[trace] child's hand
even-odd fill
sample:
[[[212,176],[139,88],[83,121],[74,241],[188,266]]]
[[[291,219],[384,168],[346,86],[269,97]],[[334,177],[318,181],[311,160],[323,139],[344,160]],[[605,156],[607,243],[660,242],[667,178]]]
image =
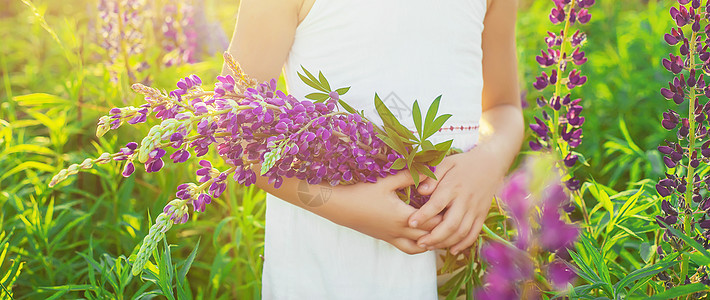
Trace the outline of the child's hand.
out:
[[[409,223],[411,227],[418,228],[445,210],[443,221],[428,234],[418,239],[417,244],[430,249],[445,248],[450,247],[451,254],[456,254],[472,245],[478,236],[490,208],[493,197],[505,173],[495,154],[477,147],[468,152],[447,157],[437,167],[435,173],[438,181],[428,178],[420,185],[418,191],[424,195],[431,195],[430,200],[409,217]]]
[[[359,183],[352,185],[333,187],[333,201],[335,205],[330,206],[334,211],[327,213],[329,219],[334,222],[353,229],[378,239],[384,240],[406,253],[415,254],[427,251],[426,248],[419,247],[416,241],[427,233],[443,219],[439,216],[430,217],[417,228],[410,228],[407,223],[409,216],[417,210],[406,204],[396,196],[395,190],[415,184],[408,172],[402,171],[397,174],[380,179],[375,183]]]

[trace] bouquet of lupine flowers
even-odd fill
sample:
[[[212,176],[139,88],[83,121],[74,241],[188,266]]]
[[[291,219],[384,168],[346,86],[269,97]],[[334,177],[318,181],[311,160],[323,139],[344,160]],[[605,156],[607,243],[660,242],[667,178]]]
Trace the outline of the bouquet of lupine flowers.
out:
[[[427,139],[441,128],[451,115],[437,116],[439,97],[434,101],[423,118],[418,103],[414,102],[413,115],[417,132],[413,133],[399,122],[379,98],[375,95],[375,105],[384,125],[380,128],[340,98],[349,88],[332,89],[322,72],[315,76],[304,68],[300,78],[318,91],[307,96],[315,101],[297,99],[276,89],[276,79],[261,84],[247,76],[229,54],[225,54],[225,61],[234,75],[218,76],[213,91],[203,90],[201,79],[193,74],[177,82],[177,89],[166,94],[156,89],[135,83],[132,88],[145,96],[146,103],[138,107],[112,108],[108,115],[100,118],[96,136],[101,136],[109,130],[118,128],[125,123],[134,124],[145,122],[149,116],[162,120],[160,124],[153,126],[140,143],[131,142],[115,153],[103,153],[98,159],[88,159],[60,171],[50,182],[50,187],[83,169],[91,168],[93,164],[124,160],[123,175],[127,177],[134,173],[136,162],[142,163],[146,172],[159,172],[167,162],[184,163],[193,156],[202,157],[214,148],[230,168],[218,171],[209,160],[198,160],[197,183],[184,183],[177,187],[176,198],[168,203],[144,239],[133,266],[133,274],[140,273],[150,254],[171,225],[184,223],[188,220],[190,207],[196,212],[203,212],[208,204],[223,193],[230,178],[244,186],[254,184],[259,176],[264,176],[278,189],[286,178],[296,178],[312,184],[327,183],[334,185],[372,182],[406,168],[417,183],[420,174],[435,178],[432,169],[451,151],[451,140],[434,145]],[[400,191],[400,198],[416,207],[421,206],[428,198],[407,187]]]

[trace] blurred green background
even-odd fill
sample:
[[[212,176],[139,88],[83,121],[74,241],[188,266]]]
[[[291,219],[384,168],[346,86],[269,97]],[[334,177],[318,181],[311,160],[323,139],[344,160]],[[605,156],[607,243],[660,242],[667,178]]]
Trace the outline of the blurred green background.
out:
[[[0,183],[0,284],[11,286],[15,299],[76,298],[121,298],[150,297],[160,294],[160,279],[143,281],[128,275],[128,258],[145,234],[151,221],[173,195],[177,185],[193,179],[194,167],[170,166],[160,174],[148,176],[140,170],[131,178],[122,178],[120,164],[101,165],[71,178],[53,189],[47,187],[50,178],[60,169],[107,151],[112,151],[140,137],[126,126],[99,139],[94,135],[97,119],[114,106],[138,105],[142,99],[130,91],[125,73],[115,85],[110,79],[104,51],[97,43],[97,3],[93,1],[26,1],[2,0],[0,4]],[[577,175],[622,190],[643,179],[655,180],[665,171],[656,148],[668,134],[660,125],[660,113],[670,107],[658,92],[668,79],[659,62],[672,50],[663,41],[663,35],[671,27],[667,14],[670,2],[633,1],[598,1],[592,10],[593,20],[584,28],[589,38],[584,49],[590,61],[581,68],[590,81],[577,92],[585,108],[584,140],[578,151],[585,155],[590,166],[581,168]],[[199,247],[186,280],[194,298],[259,299],[263,246],[264,208],[263,192],[230,184],[229,190],[204,213],[170,231],[167,237],[176,271],[182,270],[199,239]],[[551,27],[547,15],[552,3],[546,0],[522,1],[518,19],[518,37],[520,76],[524,100],[534,107],[537,94],[531,83],[541,71],[534,58],[544,46],[543,38]],[[157,88],[171,90],[178,79],[193,73],[208,81],[221,71],[221,55],[217,54],[197,63],[166,67],[156,63],[143,73]],[[218,20],[229,38],[235,21],[239,1],[204,0],[205,11],[209,20]],[[159,56],[150,36],[145,38],[145,56],[149,61]],[[150,123],[138,126],[144,131],[154,124]],[[526,113],[528,120],[534,112],[529,108]]]

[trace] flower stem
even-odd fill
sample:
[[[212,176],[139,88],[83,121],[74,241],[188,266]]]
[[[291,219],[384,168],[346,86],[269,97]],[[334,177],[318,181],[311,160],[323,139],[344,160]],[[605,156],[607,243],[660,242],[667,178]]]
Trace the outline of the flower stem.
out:
[[[504,244],[510,247],[516,248],[517,250],[517,247],[510,242],[503,238],[498,235],[494,232],[488,227],[484,224],[482,227],[482,230],[487,233],[490,237],[496,241]]]
[[[120,46],[121,54],[124,58],[124,63],[128,77],[130,82],[135,82],[136,80],[135,76],[132,71],[130,65],[128,51],[124,36],[120,36]],[[124,35],[126,29],[124,22],[124,13],[125,13],[123,5],[117,5],[118,11],[118,29],[119,35]]]
[[[692,213],[688,213],[690,210],[690,204],[693,193],[695,169],[691,164],[692,160],[692,155],[695,149],[696,136],[695,138],[696,124],[694,114],[696,102],[696,92],[695,87],[691,87],[689,93],[689,113],[688,111],[689,127],[688,162],[686,178],[685,204],[684,211],[683,229],[686,235],[691,236],[692,233],[691,226]],[[688,274],[689,264],[689,259],[688,255],[682,255],[681,271],[680,282],[682,283]],[[691,45],[689,51],[689,65],[693,66],[695,62],[696,46],[695,47],[696,34],[694,31],[690,40]]]

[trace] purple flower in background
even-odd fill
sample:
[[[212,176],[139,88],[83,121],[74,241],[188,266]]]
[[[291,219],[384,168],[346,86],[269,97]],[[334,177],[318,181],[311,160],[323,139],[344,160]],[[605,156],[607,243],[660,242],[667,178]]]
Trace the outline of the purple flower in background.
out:
[[[137,65],[130,65],[131,57],[143,53],[144,49],[143,41],[144,35],[142,31],[145,20],[143,13],[146,5],[145,0],[100,0],[98,4],[100,31],[97,40],[100,45],[106,52],[108,58],[107,63],[112,83],[118,83],[118,72],[115,70],[125,69],[129,80],[134,83],[136,79],[135,72],[139,71],[145,67],[146,63],[142,62]]]
[[[710,88],[706,83],[705,76],[710,68],[710,51],[708,53],[710,28],[707,24],[710,14],[710,6],[698,0],[678,0],[668,12],[675,26],[662,37],[668,45],[678,47],[678,54],[672,53],[660,61],[671,77],[667,87],[660,88],[660,95],[667,100],[669,105],[680,105],[661,114],[660,125],[665,129],[673,132],[672,137],[657,148],[667,169],[664,177],[660,178],[655,187],[660,199],[660,212],[655,218],[657,225],[662,229],[664,241],[675,251],[683,254],[680,270],[676,273],[681,279],[680,284],[689,284],[693,273],[688,263],[687,255],[684,251],[688,246],[685,241],[677,239],[670,229],[675,228],[705,247],[710,249],[710,224],[707,220],[710,207],[710,199],[707,195],[710,178],[706,173],[697,169],[704,169],[700,164],[707,165],[710,161],[710,145],[707,141],[710,106],[707,99],[710,95]],[[669,275],[663,275],[665,281],[671,280]]]
[[[477,297],[484,299],[525,299],[536,298],[540,289],[533,277],[533,266],[539,266],[548,273],[550,285],[556,289],[563,290],[577,275],[560,260],[566,257],[565,253],[576,241],[580,233],[576,225],[562,221],[561,214],[570,204],[570,196],[558,177],[550,174],[558,174],[557,170],[548,167],[553,158],[548,154],[528,160],[522,168],[511,175],[504,185],[500,193],[500,198],[506,215],[511,218],[517,232],[517,239],[514,244],[496,239],[492,242],[485,244],[481,250],[481,255],[487,263],[486,270],[483,279],[484,287],[476,292]],[[556,253],[557,260],[550,263],[548,259],[550,253]],[[536,255],[541,251],[541,255]]]
[[[581,145],[583,134],[582,128],[585,119],[581,114],[583,107],[579,98],[571,102],[571,91],[587,83],[587,77],[578,69],[569,70],[568,65],[571,63],[577,66],[585,64],[588,60],[582,48],[587,35],[579,30],[573,31],[567,28],[577,24],[586,24],[592,19],[588,9],[596,2],[585,0],[553,0],[554,6],[550,11],[549,18],[552,24],[562,26],[566,30],[560,30],[558,35],[549,30],[545,41],[546,49],[542,49],[540,53],[535,59],[542,68],[551,68],[550,72],[542,72],[533,83],[534,88],[542,92],[552,89],[552,95],[548,97],[543,96],[539,106],[542,110],[542,119],[535,117],[535,122],[529,125],[531,129],[535,134],[535,140],[529,142],[530,148],[535,151],[555,151],[562,159],[557,166],[564,168],[564,172],[572,177],[566,181],[566,186],[573,191],[580,189],[580,183],[573,176],[573,171],[580,157],[579,153],[572,153],[573,149]],[[545,102],[546,98],[550,101]]]
[[[554,287],[559,290],[563,290],[576,279],[576,275],[565,262],[557,260],[550,263],[547,267],[547,277]]]

